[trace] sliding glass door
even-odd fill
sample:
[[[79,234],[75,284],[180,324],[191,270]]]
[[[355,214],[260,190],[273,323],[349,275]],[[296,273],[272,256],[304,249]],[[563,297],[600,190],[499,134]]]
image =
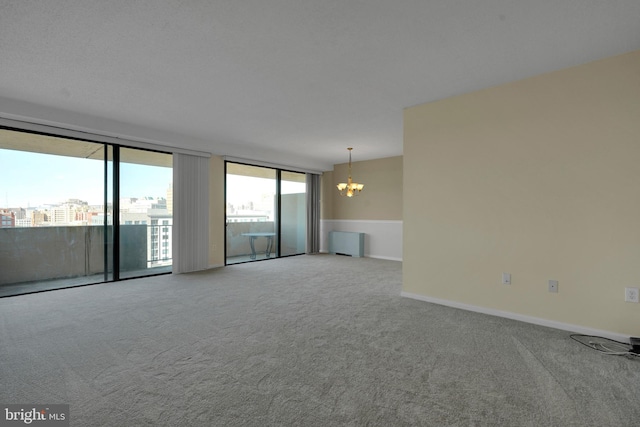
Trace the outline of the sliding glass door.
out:
[[[277,233],[277,182],[276,177],[277,171],[274,169],[227,162],[226,167],[226,263],[230,264],[265,259],[277,256],[279,240]]]
[[[119,266],[120,278],[137,277],[164,272],[171,272],[172,260],[172,236],[173,216],[172,197],[173,193],[172,184],[173,175],[171,154],[161,153],[128,148],[120,148],[119,177],[119,220]]]
[[[226,162],[226,264],[254,261],[305,253],[306,231],[306,174],[265,167]]]
[[[105,144],[101,144],[0,129],[0,169],[4,178],[0,186],[2,197],[0,215],[9,219],[0,230],[0,295],[42,290],[58,285],[65,286],[103,282],[111,276],[109,258],[104,250],[108,245],[112,219],[110,214],[109,185],[104,178],[113,166],[107,157],[110,152]]]
[[[14,295],[44,290],[98,283],[171,270],[171,217],[169,197],[172,175],[172,155],[128,148],[113,145],[0,128],[0,168],[4,177],[0,184],[0,296]],[[157,253],[153,251],[154,238],[158,242]]]

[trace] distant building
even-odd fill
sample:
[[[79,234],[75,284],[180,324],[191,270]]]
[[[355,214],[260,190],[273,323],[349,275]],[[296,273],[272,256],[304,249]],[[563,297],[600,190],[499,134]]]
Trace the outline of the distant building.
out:
[[[146,225],[150,223],[149,217],[146,210],[145,212],[120,212],[120,225]]]
[[[171,182],[168,189],[167,190],[167,199],[166,201],[167,209],[170,215],[174,214],[173,213],[173,185]]]
[[[50,220],[51,225],[87,225],[90,219],[89,210],[89,206],[87,202],[79,199],[68,199],[66,202],[58,206],[55,206],[50,209]]]
[[[75,212],[67,205],[63,205],[61,206],[53,207],[50,211],[50,221],[51,225],[67,225],[72,222],[75,216],[74,214]]]
[[[23,219],[27,218],[26,213],[26,209],[22,208],[9,208],[4,210],[6,212],[13,212],[16,220]]]
[[[7,210],[4,210],[0,211],[0,228],[11,228],[15,227],[15,215],[14,213]]]
[[[265,222],[269,221],[269,215],[261,212],[249,213],[244,212],[244,213],[232,215],[227,215],[227,223],[238,222]]]
[[[150,228],[148,235],[148,267],[152,267],[164,265],[171,265],[172,261],[172,231],[173,219],[166,208],[159,210],[152,210],[149,212]]]
[[[106,225],[111,225],[113,224],[112,217],[110,213],[107,213],[106,215],[102,212],[92,212],[90,215],[89,224],[92,225],[105,225],[105,221],[106,221]]]
[[[38,210],[35,210],[31,212],[31,226],[37,227],[40,226],[45,226],[50,225],[49,218],[49,212],[46,210],[42,211]]]
[[[172,225],[173,219],[171,214],[168,209],[168,204],[166,199],[158,198],[121,199],[119,221],[120,219],[121,230],[128,225],[147,225],[147,268],[167,265],[171,265],[172,261]]]
[[[22,228],[25,227],[31,227],[31,218],[25,218],[21,219],[16,219],[15,226],[18,227]]]
[[[0,228],[19,227],[23,226],[24,220],[26,217],[26,210],[23,208],[7,208],[3,209],[0,209],[0,215],[3,215],[0,219]]]

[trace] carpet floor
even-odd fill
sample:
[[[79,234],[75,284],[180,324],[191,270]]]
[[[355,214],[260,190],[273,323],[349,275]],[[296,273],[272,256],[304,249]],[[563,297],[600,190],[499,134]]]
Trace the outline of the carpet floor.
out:
[[[0,403],[70,403],[71,426],[563,426],[640,426],[640,361],[603,354],[572,341],[567,332],[399,297],[403,272],[401,262],[320,254],[235,265],[191,274],[160,276],[0,299]]]

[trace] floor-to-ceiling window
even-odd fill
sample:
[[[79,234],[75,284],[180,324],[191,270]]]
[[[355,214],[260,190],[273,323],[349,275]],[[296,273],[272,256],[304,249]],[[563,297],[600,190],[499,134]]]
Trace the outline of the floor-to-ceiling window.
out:
[[[277,222],[277,170],[273,169],[236,163],[226,162],[226,259],[227,264],[264,259],[276,256],[278,247]]]
[[[109,258],[105,256],[105,247],[108,242],[112,220],[107,191],[111,188],[105,184],[105,169],[112,167],[106,145],[4,129],[0,129],[0,167],[2,177],[0,181],[0,215],[11,220],[0,229],[0,293],[19,293],[47,289],[52,286],[67,286],[102,282],[111,275]]]
[[[107,144],[8,129],[0,127],[0,217],[0,296],[12,295],[109,281],[169,271],[171,267],[170,236],[167,251],[162,250],[163,229],[171,230],[171,214],[168,208],[171,190],[171,154],[159,153]],[[156,229],[160,243],[157,261],[151,250],[154,229],[151,224],[155,219],[159,225]]]
[[[119,220],[120,251],[119,262],[120,278],[156,274],[163,271],[170,272],[172,263],[172,228],[173,222],[172,191],[172,155],[168,154],[121,147],[120,151],[119,184]],[[143,241],[145,245],[136,244]]]
[[[226,162],[226,263],[229,264],[267,259],[283,256],[305,253],[306,195],[305,174],[266,167],[230,162]]]

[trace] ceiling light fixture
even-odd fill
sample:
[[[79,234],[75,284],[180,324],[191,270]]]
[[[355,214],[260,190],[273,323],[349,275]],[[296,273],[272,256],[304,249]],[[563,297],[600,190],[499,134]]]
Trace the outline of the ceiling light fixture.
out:
[[[364,185],[352,181],[351,172],[351,152],[353,148],[349,147],[349,162],[348,166],[349,170],[348,179],[347,183],[341,183],[337,185],[338,190],[340,191],[340,195],[344,196],[351,197],[360,193],[363,189]]]

